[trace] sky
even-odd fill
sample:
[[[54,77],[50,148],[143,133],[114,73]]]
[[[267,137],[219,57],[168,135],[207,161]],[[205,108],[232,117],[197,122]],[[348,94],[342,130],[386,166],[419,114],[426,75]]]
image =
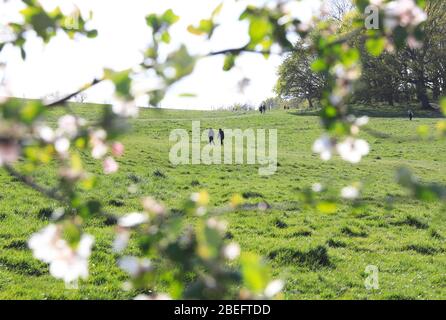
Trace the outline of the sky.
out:
[[[248,42],[248,23],[238,21],[238,17],[247,3],[264,3],[268,0],[224,0],[223,10],[218,18],[220,24],[210,42],[186,32],[187,26],[207,17],[223,0],[40,0],[43,7],[51,9],[59,5],[64,12],[71,12],[74,3],[86,16],[91,10],[93,17],[90,26],[98,30],[98,37],[93,39],[81,37],[71,40],[62,32],[45,45],[32,34],[28,35],[26,47],[27,59],[23,61],[17,48],[6,47],[0,55],[0,62],[5,66],[0,74],[6,85],[0,89],[0,95],[10,95],[18,97],[39,98],[55,92],[65,94],[73,92],[96,77],[101,77],[103,68],[122,70],[134,67],[142,61],[142,52],[148,45],[151,34],[144,17],[150,13],[161,13],[170,8],[181,17],[178,23],[171,29],[172,41],[166,50],[173,50],[184,42],[191,53],[202,54],[212,51],[243,46]],[[231,106],[235,103],[246,103],[257,105],[266,98],[274,96],[273,89],[277,79],[277,69],[284,57],[272,54],[268,60],[260,55],[246,53],[239,58],[234,69],[227,73],[222,70],[224,57],[218,56],[201,59],[196,66],[194,73],[171,87],[160,106],[167,108],[190,109],[212,109]],[[87,91],[87,102],[110,103],[113,98],[113,86],[105,82]],[[293,15],[307,21],[319,8],[319,0],[303,0],[294,2],[292,9]],[[10,0],[5,3],[0,1],[0,24],[19,19],[20,1]],[[244,78],[250,79],[250,85],[241,93],[237,84]],[[143,77],[137,84],[142,87],[150,87],[150,77]],[[185,93],[194,95],[194,97],[181,97]],[[146,100],[140,99],[139,105],[144,106]]]

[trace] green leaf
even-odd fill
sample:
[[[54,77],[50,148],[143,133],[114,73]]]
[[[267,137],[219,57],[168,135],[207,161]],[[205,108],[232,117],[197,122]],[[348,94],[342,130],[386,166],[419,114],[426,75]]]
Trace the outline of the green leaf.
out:
[[[183,93],[179,95],[179,97],[190,98],[198,97],[197,96],[197,94],[193,93]]]
[[[366,47],[368,52],[374,56],[377,57],[381,55],[385,48],[386,42],[385,38],[381,38],[375,39],[371,38],[373,39],[368,39],[366,42]]]
[[[157,32],[161,27],[161,23],[160,22],[157,15],[155,14],[151,14],[146,17],[146,21],[147,25],[153,29],[153,32]]]
[[[212,14],[212,18],[213,18],[219,14],[220,14],[221,11],[223,7],[223,2],[221,3],[213,10]]]
[[[196,59],[195,57],[190,55],[186,47],[187,46],[182,45],[178,50],[172,53],[168,57],[167,62],[165,66],[166,68],[171,67],[175,70],[175,76],[170,78],[165,78],[170,84],[192,73],[194,69],[195,65]]]
[[[205,32],[198,28],[192,25],[189,25],[187,29],[189,33],[193,33],[192,34],[200,36],[201,35],[205,34]]]
[[[154,90],[149,93],[149,99],[150,105],[155,106],[157,106],[165,96],[165,91],[163,90]]]
[[[440,103],[440,107],[442,111],[442,112],[446,117],[446,97],[445,97],[441,99]]]
[[[255,293],[260,294],[265,288],[269,280],[268,277],[268,269],[257,255],[251,254],[245,254],[241,256],[241,261],[243,280],[244,284],[247,288]]]
[[[170,26],[174,24],[181,18],[175,14],[172,9],[168,9],[168,10],[164,12],[165,13],[161,16],[161,20]]]
[[[225,57],[224,65],[223,69],[224,71],[228,71],[232,69],[235,65],[235,55],[233,54],[227,54]]]
[[[214,21],[210,20],[203,19],[202,21],[201,19],[199,26],[200,30],[204,31],[204,32],[209,34],[212,30],[214,26],[213,22]]]
[[[316,72],[321,72],[326,70],[327,69],[327,65],[325,61],[323,59],[319,58],[314,61],[311,66],[312,70]]]
[[[272,29],[270,23],[266,18],[262,17],[252,17],[249,29],[249,35],[251,39],[251,44],[255,45],[263,41],[264,39]]]
[[[324,201],[317,204],[317,210],[322,213],[325,214],[332,214],[336,212],[337,208],[336,203],[332,202]]]
[[[40,101],[31,101],[33,102],[28,102],[25,106],[20,109],[20,120],[25,123],[30,124],[34,121],[43,113],[45,109],[43,105]]]
[[[416,0],[416,4],[421,8],[424,9],[426,6],[426,0]]]
[[[26,52],[22,46],[20,48],[21,57],[24,61],[26,58]]]
[[[81,237],[81,232],[78,227],[74,224],[70,222],[66,222],[63,226],[63,237],[73,249],[74,248],[76,247],[80,241]]]
[[[428,125],[421,125],[417,128],[417,132],[420,137],[425,138],[429,136],[429,133],[430,129]]]
[[[161,36],[161,41],[167,44],[169,44],[171,40],[171,37],[168,31],[164,31]]]
[[[87,32],[87,37],[89,38],[93,38],[97,37],[98,33],[98,31],[96,30],[91,30]]]
[[[130,98],[131,81],[130,76],[130,70],[127,70],[119,72],[115,72],[111,70],[107,69],[104,73],[105,73],[105,78],[112,81],[114,84],[116,88],[116,93],[120,96],[124,98]]]
[[[206,34],[210,37],[212,34],[215,27],[215,26],[212,20],[202,19],[197,27],[192,25],[189,26],[188,29],[189,32],[196,35],[202,35]]]

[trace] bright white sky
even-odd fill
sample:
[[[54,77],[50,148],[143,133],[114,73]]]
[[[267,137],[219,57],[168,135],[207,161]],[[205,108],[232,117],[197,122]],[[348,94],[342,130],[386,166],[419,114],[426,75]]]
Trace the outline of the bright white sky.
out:
[[[95,77],[100,77],[104,68],[111,68],[117,70],[127,69],[139,64],[142,60],[142,52],[150,40],[150,31],[145,22],[145,16],[152,12],[161,13],[170,8],[182,18],[172,29],[172,38],[171,49],[184,42],[192,53],[200,53],[242,46],[248,42],[247,24],[238,21],[238,17],[247,3],[260,3],[268,0],[224,0],[224,7],[218,19],[222,25],[216,30],[212,41],[208,42],[202,38],[189,34],[186,29],[188,25],[195,24],[202,18],[206,18],[222,0],[53,0],[41,0],[42,4],[49,8],[59,6],[68,10],[73,3],[79,7],[83,13],[93,11],[92,27],[99,31],[98,37],[94,39],[79,38],[74,41],[67,38],[65,34],[60,34],[45,46],[35,36],[30,36],[26,48],[28,57],[26,61],[22,61],[18,49],[8,47],[0,55],[0,61],[5,63],[4,77],[8,87],[1,90],[17,97],[39,98],[53,92],[68,93],[91,81]],[[162,107],[189,109],[211,109],[239,103],[259,104],[262,100],[273,95],[273,88],[277,79],[276,73],[282,58],[278,56],[272,56],[267,60],[263,56],[252,54],[245,54],[237,61],[236,68],[229,72],[222,71],[223,57],[206,58],[200,61],[192,75],[173,86],[162,103]],[[319,0],[303,0],[292,7],[294,15],[306,21],[314,14],[319,6]],[[112,90],[106,82],[88,91],[88,101],[102,103],[112,101]],[[0,23],[20,18],[18,14],[20,1],[12,0],[6,3],[0,2]],[[251,80],[249,87],[243,93],[239,93],[238,83],[244,76]],[[184,93],[191,93],[197,96],[192,98],[179,97]]]

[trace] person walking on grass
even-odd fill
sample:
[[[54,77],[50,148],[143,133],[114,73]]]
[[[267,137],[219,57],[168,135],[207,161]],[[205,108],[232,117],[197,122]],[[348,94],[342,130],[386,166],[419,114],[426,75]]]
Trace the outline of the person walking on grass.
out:
[[[414,114],[412,110],[410,110],[409,109],[408,114],[410,121],[412,121],[414,116]]]
[[[209,144],[213,144],[215,145],[214,139],[215,135],[214,130],[211,128],[209,128],[208,134],[209,140]]]
[[[222,147],[224,144],[224,140],[225,136],[224,132],[220,127],[218,136],[220,140]]]

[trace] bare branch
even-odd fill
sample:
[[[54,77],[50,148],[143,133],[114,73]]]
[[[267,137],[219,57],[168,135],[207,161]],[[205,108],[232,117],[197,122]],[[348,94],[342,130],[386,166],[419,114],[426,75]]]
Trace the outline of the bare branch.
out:
[[[103,79],[94,79],[91,83],[85,86],[77,91],[66,96],[58,100],[47,105],[45,106],[48,107],[54,107],[56,106],[63,105],[70,99],[76,96],[90,88],[103,81],[105,80]]]

